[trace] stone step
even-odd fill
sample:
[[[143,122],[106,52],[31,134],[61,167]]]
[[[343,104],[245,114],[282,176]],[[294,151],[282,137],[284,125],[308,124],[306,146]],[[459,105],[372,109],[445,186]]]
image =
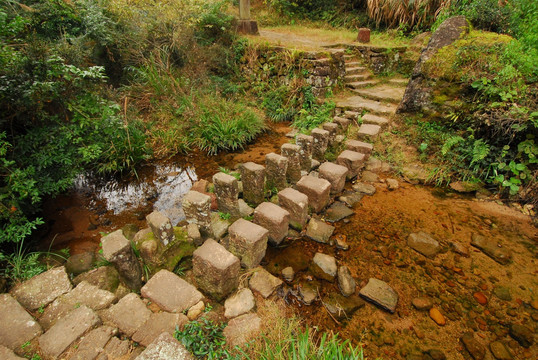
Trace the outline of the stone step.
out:
[[[395,113],[397,107],[396,105],[383,103],[369,99],[364,98],[360,96],[351,96],[344,98],[335,100],[336,107],[341,108],[348,110],[360,112],[366,110],[371,113],[382,115],[390,115]]]
[[[346,75],[345,78],[344,77],[346,83],[351,83],[361,81],[365,81],[371,78],[372,78],[373,75],[370,73],[362,73],[364,74]]]
[[[346,68],[357,67],[359,67],[363,65],[362,62],[356,61],[346,61],[345,64]]]
[[[389,84],[396,86],[401,86],[406,87],[408,83],[408,79],[402,78],[393,78],[388,81]]]
[[[360,81],[348,83],[346,83],[346,87],[348,87],[354,89],[359,89],[371,86],[378,84],[378,81],[376,80],[367,80],[363,81]]]
[[[345,117],[349,119],[356,120],[361,114],[359,112],[346,110],[346,111],[343,113]]]
[[[353,151],[365,154],[368,158],[371,153],[373,149],[373,145],[369,143],[363,142],[358,140],[348,139],[345,144],[347,149]]]
[[[396,104],[400,103],[406,89],[402,87],[394,87],[386,84],[382,84],[376,86],[365,89],[359,89],[355,88],[354,92],[366,98],[374,100],[391,102]]]
[[[371,114],[366,114],[362,116],[363,123],[366,124],[370,124],[377,125],[383,128],[385,127],[389,124],[390,120],[388,118]]]
[[[362,73],[368,70],[367,68],[363,66],[349,67],[346,66],[346,75],[353,75]]]
[[[359,140],[366,140],[375,141],[377,138],[382,128],[378,125],[368,124],[362,124],[358,131],[357,136]]]

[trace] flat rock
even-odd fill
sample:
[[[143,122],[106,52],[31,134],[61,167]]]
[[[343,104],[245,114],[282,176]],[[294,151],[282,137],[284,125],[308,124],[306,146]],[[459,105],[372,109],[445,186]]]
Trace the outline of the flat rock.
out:
[[[306,236],[311,239],[318,242],[323,243],[328,243],[330,238],[335,230],[334,226],[328,225],[323,221],[313,218],[309,222],[307,227]]]
[[[53,268],[22,283],[14,287],[10,292],[21,305],[30,311],[34,311],[49,304],[61,295],[65,294],[72,289],[72,285],[69,279],[64,267]]]
[[[412,300],[412,304],[417,310],[421,311],[425,311],[430,310],[433,306],[433,301],[429,298],[421,297],[419,298],[413,298]]]
[[[386,182],[388,190],[392,191],[398,189],[399,187],[399,182],[395,179],[386,179]]]
[[[306,305],[311,305],[316,299],[318,295],[318,288],[319,284],[316,280],[311,282],[306,282],[299,284],[298,289],[298,295],[299,295],[302,302]]]
[[[495,286],[493,289],[493,293],[495,296],[501,300],[507,301],[511,301],[512,300],[512,296],[510,292],[510,288],[501,286]]]
[[[338,282],[339,288],[343,296],[347,297],[354,294],[356,289],[356,283],[348,267],[344,265],[338,268]]]
[[[425,256],[430,258],[434,258],[441,250],[439,243],[429,234],[425,232],[421,231],[419,232],[410,234],[408,238],[408,246]]]
[[[12,350],[4,346],[0,345],[0,359],[5,360],[21,360],[26,359],[16,355]]]
[[[512,324],[509,331],[509,335],[514,339],[522,346],[529,349],[534,342],[534,332],[528,327],[523,325],[517,324]]]
[[[204,312],[205,308],[205,304],[202,300],[195,305],[190,308],[187,313],[187,317],[189,321],[192,321],[196,319]]]
[[[74,342],[83,335],[101,322],[99,318],[95,312],[84,305],[72,311],[64,317],[56,322],[48,331],[39,338],[39,345],[43,355],[47,359],[53,359],[57,358]]]
[[[369,111],[373,113],[389,115],[394,114],[396,110],[396,106],[391,104],[385,104],[378,101],[367,99],[363,97],[359,96],[353,96],[340,99],[335,101],[337,107],[342,108],[346,108],[355,111],[360,111],[365,110]]]
[[[494,239],[484,237],[484,236],[473,234],[471,240],[471,245],[481,250],[485,254],[500,264],[505,265],[510,262],[512,257],[511,253],[507,249],[499,247],[497,243]]]
[[[383,128],[389,124],[389,119],[385,117],[371,114],[366,114],[362,116],[362,119],[363,123],[377,125]]]
[[[358,182],[352,186],[353,190],[357,191],[357,192],[365,194],[371,196],[375,194],[376,190],[375,186],[372,185],[359,182]]]
[[[129,353],[130,349],[130,342],[128,339],[124,340],[120,340],[120,339],[116,337],[112,337],[110,341],[106,345],[104,349],[104,354],[100,356],[104,359],[121,359],[125,357]],[[100,360],[102,359],[97,359]]]
[[[83,281],[85,281],[92,285],[94,285],[101,289],[106,290],[111,292],[115,292],[118,287],[119,283],[119,275],[116,269],[112,266],[102,266],[87,272],[79,275],[73,279],[73,283],[77,285]]]
[[[354,211],[341,202],[335,202],[325,211],[324,216],[325,220],[332,223],[340,221],[354,214]]]
[[[337,274],[337,268],[336,259],[332,256],[325,254],[317,252],[313,259],[313,265],[311,270],[316,277],[329,281],[333,281]]]
[[[496,360],[509,360],[513,359],[512,355],[510,353],[503,343],[499,341],[495,341],[489,344],[491,352]]]
[[[103,320],[110,322],[119,328],[121,332],[131,337],[151,316],[151,312],[137,294],[131,293],[122,298],[119,302],[101,313]]]
[[[104,352],[104,348],[111,338],[113,336],[117,333],[117,329],[109,326],[102,326],[92,330],[86,335],[82,339],[78,345],[75,353],[68,360],[92,360]]]
[[[150,279],[141,289],[141,295],[155,303],[162,309],[169,312],[183,312],[203,299],[203,295],[192,285],[175,274],[167,270],[161,270]]]
[[[283,284],[282,280],[279,279],[272,275],[263,268],[258,267],[252,276],[249,281],[249,286],[251,290],[259,292],[264,298],[268,298],[275,290]]]
[[[473,359],[478,360],[484,359],[486,354],[486,350],[484,346],[477,341],[472,333],[468,332],[461,337],[461,341],[466,349],[472,357]]]
[[[144,346],[148,346],[160,335],[165,332],[169,333],[170,335],[174,334],[176,327],[180,329],[188,322],[187,316],[181,313],[180,314],[176,314],[165,312],[160,312],[158,313],[153,313],[143,326],[142,326],[132,335],[132,340]]]
[[[338,200],[344,203],[348,206],[350,207],[354,207],[355,205],[361,201],[364,195],[363,193],[350,191],[346,191],[345,193],[338,198]]]
[[[73,255],[68,258],[65,265],[66,271],[67,273],[75,275],[75,276],[90,270],[93,268],[95,260],[95,253],[92,251],[82,253]]]
[[[253,215],[254,213],[254,208],[253,208],[246,203],[243,199],[239,199],[238,201],[239,207],[240,216],[244,218],[244,217],[248,217]]]
[[[366,286],[361,289],[359,293],[360,296],[380,307],[392,313],[394,313],[398,300],[398,295],[388,284],[383,281],[374,278],[370,278]]]
[[[218,213],[212,211],[211,216],[211,221],[210,225],[213,236],[216,240],[218,240],[224,237],[228,231],[229,226],[230,228],[231,222],[227,219],[222,219]]]
[[[10,294],[0,294],[0,344],[11,349],[17,349],[23,344],[33,339],[37,336],[42,334],[42,328]]]
[[[404,95],[405,88],[401,87],[394,87],[387,84],[381,84],[376,86],[368,88],[354,90],[354,92],[364,97],[369,98],[375,100],[392,102],[393,103],[399,103]]]
[[[379,176],[375,173],[371,171],[363,171],[361,178],[362,183],[363,182],[370,183],[374,183],[379,181]]]
[[[363,300],[356,296],[345,297],[335,293],[331,293],[327,298],[323,300],[324,305],[329,312],[338,320],[350,319],[357,310],[365,305],[365,303]]]
[[[261,328],[261,320],[257,314],[252,313],[248,314],[242,315],[231,320],[226,327],[223,332],[226,339],[226,343],[233,347],[243,345],[253,338],[257,336],[260,332]]]
[[[135,360],[195,360],[196,358],[177,340],[167,332],[164,332],[156,338]]]
[[[224,304],[225,310],[224,316],[229,319],[242,315],[251,311],[255,306],[255,300],[251,290],[247,288],[243,288],[235,294],[227,299]]]

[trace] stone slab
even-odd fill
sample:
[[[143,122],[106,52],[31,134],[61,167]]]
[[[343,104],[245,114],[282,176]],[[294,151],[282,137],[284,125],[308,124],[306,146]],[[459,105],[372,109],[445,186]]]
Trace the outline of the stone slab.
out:
[[[398,300],[398,294],[386,283],[384,281],[373,278],[370,278],[366,286],[360,290],[359,295],[365,299],[386,310],[394,314]]]
[[[337,274],[337,268],[336,259],[332,256],[317,252],[314,257],[313,262],[312,271],[316,277],[329,281],[333,281]]]
[[[378,136],[382,128],[378,125],[363,123],[360,127],[357,133],[357,135],[358,139],[363,140],[369,140],[374,141]]]
[[[272,275],[264,269],[260,267],[256,269],[256,270],[249,280],[249,285],[250,289],[259,293],[265,298],[267,298],[279,287],[284,283],[279,279]]]
[[[131,293],[122,298],[118,303],[100,313],[104,321],[112,323],[114,326],[118,327],[121,332],[128,336],[132,336],[151,316],[151,312],[137,294]]]
[[[23,344],[42,334],[42,328],[10,294],[0,294],[0,344],[11,349],[17,349]]]
[[[354,91],[361,96],[374,100],[382,101],[386,101],[397,104],[402,100],[405,91],[405,87],[396,87],[386,84],[381,84],[370,88],[360,89]]]
[[[347,149],[353,151],[365,154],[368,157],[371,153],[373,149],[373,145],[372,144],[357,140],[355,140],[349,139],[351,140],[347,140],[345,144]]]
[[[319,220],[313,217],[309,222],[307,227],[306,236],[311,239],[318,242],[327,244],[335,229],[335,227],[327,224],[323,221]]]
[[[384,129],[389,123],[389,119],[385,117],[371,114],[366,114],[362,116],[363,124],[367,124],[377,125]]]
[[[227,299],[224,304],[225,310],[224,316],[229,319],[242,315],[249,312],[254,309],[255,305],[256,305],[254,297],[251,290],[247,288],[243,288],[236,293],[232,296]]]
[[[396,110],[396,105],[382,103],[378,101],[367,99],[363,97],[359,96],[353,96],[340,99],[335,100],[336,107],[343,108],[359,112],[363,110],[378,114],[387,115],[394,114]]]
[[[91,331],[83,337],[77,347],[76,351],[68,360],[92,360],[96,359],[99,355],[103,353],[106,345],[109,341],[111,337],[117,333],[117,329],[113,327],[107,326],[101,326]]]
[[[294,189],[290,188],[286,188],[278,193],[279,205],[284,209],[288,211],[290,215],[289,225],[296,230],[301,231],[304,227],[308,219],[308,196]]]
[[[159,211],[154,211],[146,216],[146,220],[154,235],[163,245],[167,245],[174,240],[174,234],[172,224],[169,218]]]
[[[366,156],[362,153],[356,152],[349,150],[344,150],[337,158],[336,162],[340,165],[347,167],[348,171],[347,178],[351,179],[357,176],[364,164],[365,158]]]
[[[15,354],[12,350],[4,346],[0,345],[0,359],[5,360],[24,360],[25,358],[20,357]]]
[[[410,234],[408,238],[408,244],[411,248],[425,256],[430,258],[434,258],[441,250],[439,243],[429,234],[425,232],[421,231],[419,232]]]
[[[331,194],[337,194],[343,191],[345,184],[348,171],[347,167],[330,162],[326,162],[321,164],[318,170],[319,174],[319,178],[327,180],[331,183]]]
[[[471,245],[481,250],[485,254],[497,262],[503,265],[508,264],[511,260],[512,256],[510,251],[505,248],[499,247],[496,241],[477,234],[473,234],[471,240]]]
[[[324,219],[327,221],[332,223],[340,221],[354,214],[354,211],[347,207],[344,203],[337,201],[332,204],[324,213]]]
[[[227,344],[232,347],[239,346],[243,345],[259,334],[261,329],[262,323],[260,318],[255,314],[246,314],[235,318],[230,321],[226,327],[223,332],[226,339]]]
[[[188,321],[187,316],[181,313],[158,312],[160,313],[153,313],[143,326],[142,326],[132,335],[132,340],[144,346],[148,346],[160,335],[164,332],[166,332],[172,335],[174,334],[176,327],[181,330]]]
[[[166,332],[164,332],[158,337],[135,359],[138,360],[195,360],[196,358],[177,340],[173,336]]]
[[[141,292],[142,296],[149,299],[156,304],[162,309],[169,312],[183,312],[203,299],[203,295],[192,285],[175,274],[167,270],[162,269],[156,274],[142,287]]]

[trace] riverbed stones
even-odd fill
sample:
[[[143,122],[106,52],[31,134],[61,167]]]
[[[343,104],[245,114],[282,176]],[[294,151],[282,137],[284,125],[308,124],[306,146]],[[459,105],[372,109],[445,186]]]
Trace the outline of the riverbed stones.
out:
[[[422,311],[426,311],[430,310],[433,306],[433,301],[429,298],[424,297],[421,297],[417,298],[413,298],[412,300],[412,304],[417,310]]]
[[[241,166],[241,178],[243,185],[243,197],[246,202],[253,205],[257,205],[264,201],[265,177],[265,167],[261,165],[251,162],[247,162]]]
[[[333,281],[337,274],[337,268],[336,259],[332,256],[325,254],[317,252],[314,257],[312,261],[312,265],[311,269],[313,274],[318,278],[329,281]]]
[[[312,160],[313,144],[314,140],[313,136],[302,134],[297,134],[295,141],[298,146],[300,146],[299,157],[300,158],[301,170],[306,171],[310,171],[312,164]]]
[[[240,217],[238,201],[239,190],[238,181],[234,176],[220,172],[213,176],[214,191],[217,197],[217,202],[219,211],[223,213],[229,214],[233,217],[237,218]]]
[[[22,283],[14,287],[10,292],[17,301],[28,310],[33,311],[45,306],[52,302],[59,296],[71,290],[72,286],[64,267],[59,267],[53,268]]]
[[[239,258],[234,255],[212,239],[209,239],[193,253],[193,273],[199,288],[205,293],[219,301],[223,299],[235,290],[238,286],[239,280],[240,262]]]
[[[265,255],[266,251],[269,231],[265,228],[259,225],[243,219],[239,219],[232,224],[229,229],[229,235],[228,250],[240,259],[241,265],[249,269],[258,266]]]
[[[291,266],[285,267],[287,268],[282,269],[281,273],[284,280],[288,282],[292,282],[295,276],[295,272],[293,268]]]
[[[471,240],[471,245],[481,250],[485,254],[497,262],[503,265],[508,264],[511,260],[512,254],[506,249],[498,246],[497,242],[493,239],[484,237],[483,235],[473,234]]]
[[[338,275],[338,285],[341,292],[343,296],[347,297],[353,295],[356,289],[356,283],[350,272],[349,268],[344,265],[338,268],[337,277]]]
[[[308,196],[294,189],[290,188],[286,188],[278,193],[279,206],[286,210],[290,214],[289,225],[293,228],[299,231],[303,229],[305,225],[308,220]]]
[[[357,192],[367,195],[372,196],[375,194],[376,190],[375,186],[370,184],[366,184],[361,182],[358,182],[352,186],[353,190],[355,190]]]
[[[337,158],[336,162],[340,165],[345,166],[348,170],[347,179],[352,179],[356,177],[362,168],[364,164],[365,158],[364,154],[349,150],[344,150]]]
[[[510,324],[509,335],[515,340],[522,346],[529,349],[534,342],[534,334],[532,330],[528,327],[524,325],[518,324]]]
[[[395,179],[386,179],[387,189],[390,191],[397,190],[399,187],[399,182]]]
[[[210,196],[197,191],[191,190],[182,198],[182,207],[188,223],[197,225],[200,231],[203,236],[211,236],[211,198]]]
[[[131,246],[131,243],[126,239],[121,230],[117,230],[103,237],[101,240],[104,258],[114,266],[125,283],[132,290],[138,291],[142,285],[141,276],[142,278],[142,272],[141,267]]]
[[[185,347],[168,332],[164,332],[156,338],[135,360],[164,360],[162,359],[171,360],[193,360],[195,359]]]
[[[154,235],[156,239],[158,239],[165,247],[174,240],[174,233],[172,225],[169,218],[159,211],[154,211],[146,216],[146,220]]]
[[[319,173],[319,178],[327,180],[331,183],[331,194],[337,194],[343,191],[345,184],[346,178],[348,171],[347,167],[330,162],[326,162],[321,164],[318,171]]]
[[[68,258],[65,264],[65,268],[67,273],[75,276],[90,270],[94,267],[95,259],[95,252],[91,251],[87,251],[82,253],[73,255]]]
[[[286,177],[289,184],[295,184],[301,177],[301,169],[300,156],[301,146],[289,143],[286,143],[281,146],[281,154],[288,159],[288,164],[286,173]]]
[[[314,139],[313,146],[313,158],[320,161],[324,160],[325,155],[328,145],[330,133],[328,131],[321,129],[317,128],[312,130],[311,135]]]
[[[128,336],[132,336],[151,316],[151,312],[137,294],[131,293],[121,298],[118,303],[100,313],[103,320],[112,324],[118,328],[123,333]]]
[[[59,320],[44,334],[38,338],[41,351],[45,359],[56,359],[75,341],[94,327],[100,324],[101,321],[95,312],[86,306],[82,305],[72,311],[64,317]]]
[[[227,344],[232,347],[239,346],[243,345],[259,334],[261,330],[262,323],[260,319],[257,314],[251,313],[242,315],[231,320],[223,331]]]
[[[490,349],[495,359],[500,360],[509,360],[513,359],[512,355],[510,353],[503,343],[499,341],[494,341],[489,344]]]
[[[190,308],[201,300],[203,296],[195,287],[172,272],[163,269],[150,278],[141,290],[141,295],[150,300],[157,305],[163,310],[170,312],[175,312],[180,313]]]
[[[111,338],[113,336],[117,333],[117,329],[113,327],[107,326],[101,326],[97,328],[92,330],[86,335],[82,339],[76,348],[76,352],[70,357],[69,356],[69,360],[79,360],[96,359],[100,354],[104,352],[105,347]]]
[[[328,144],[331,145],[335,143],[335,138],[338,132],[339,127],[338,124],[337,124],[333,122],[328,122],[323,124],[322,123],[322,128],[327,131],[329,132],[329,137]]]
[[[309,207],[311,211],[315,213],[319,212],[325,208],[328,204],[330,200],[330,195],[331,183],[324,179],[317,178],[313,176],[308,175],[301,178],[297,184],[297,190],[303,194],[307,195]]]
[[[352,210],[343,203],[339,201],[335,201],[325,212],[324,215],[324,219],[329,222],[334,223],[342,220],[354,214],[353,210]]]
[[[501,300],[506,301],[510,301],[512,300],[512,296],[509,287],[499,286],[495,286],[493,289],[493,294],[498,298]]]
[[[0,294],[0,345],[3,345],[11,349],[17,349],[23,344],[33,339],[42,333],[41,327],[10,294]]]
[[[259,293],[265,298],[267,298],[278,288],[283,284],[282,280],[272,275],[263,268],[260,267],[255,270],[249,281],[249,285],[250,289]]]
[[[268,230],[268,241],[273,245],[279,245],[288,233],[290,214],[289,212],[281,207],[270,202],[264,202],[255,208],[253,222]]]
[[[486,354],[486,350],[484,346],[476,340],[472,332],[468,332],[464,334],[460,339],[466,349],[472,357],[472,358],[476,360],[480,360],[484,359]]]
[[[340,321],[350,319],[357,310],[364,306],[365,306],[365,302],[357,296],[351,295],[353,296],[345,297],[337,293],[331,293],[327,298],[323,300],[324,305],[327,310],[335,319]]]
[[[310,305],[317,299],[318,295],[318,289],[319,285],[318,281],[307,281],[309,282],[304,282],[299,284],[298,289],[298,294],[300,298],[301,301],[306,305]]]
[[[224,304],[225,309],[224,316],[229,319],[245,314],[251,311],[255,306],[255,300],[251,290],[247,288],[243,288],[235,294],[227,299]]]
[[[446,320],[444,316],[438,308],[434,307],[432,307],[431,309],[430,307],[429,314],[430,318],[438,325],[440,326],[444,326],[446,324]]]
[[[366,286],[365,286],[360,290],[359,295],[368,301],[380,307],[385,310],[389,311],[390,313],[394,313],[398,302],[398,294],[385,282],[381,280],[373,278],[370,278]]]
[[[166,332],[172,335],[174,334],[176,327],[180,329],[188,322],[188,317],[181,313],[158,312],[151,314],[150,318],[132,335],[132,340],[144,346],[148,346],[160,335],[164,332]]]
[[[322,243],[327,244],[335,229],[335,227],[327,224],[325,222],[315,218],[312,218],[309,222],[307,227],[306,236],[311,239],[318,242]]]
[[[344,194],[339,197],[338,200],[344,203],[349,207],[353,207],[363,199],[364,194],[359,192],[353,191],[345,191]]]
[[[429,258],[433,258],[439,253],[441,249],[439,244],[430,234],[420,231],[416,233],[411,233],[408,238],[408,246],[425,256]]]
[[[266,185],[267,189],[271,189],[275,188],[279,191],[287,187],[287,177],[286,177],[288,166],[288,158],[274,153],[270,153],[265,156],[266,170]]]

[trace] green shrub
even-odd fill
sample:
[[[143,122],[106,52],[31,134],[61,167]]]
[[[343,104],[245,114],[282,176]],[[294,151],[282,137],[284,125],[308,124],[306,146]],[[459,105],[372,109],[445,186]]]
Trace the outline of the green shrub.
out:
[[[193,354],[200,359],[230,359],[231,357],[228,351],[224,348],[225,340],[222,330],[224,329],[225,325],[219,325],[203,316],[201,319],[190,322],[184,326],[183,331],[176,330],[174,336]]]

